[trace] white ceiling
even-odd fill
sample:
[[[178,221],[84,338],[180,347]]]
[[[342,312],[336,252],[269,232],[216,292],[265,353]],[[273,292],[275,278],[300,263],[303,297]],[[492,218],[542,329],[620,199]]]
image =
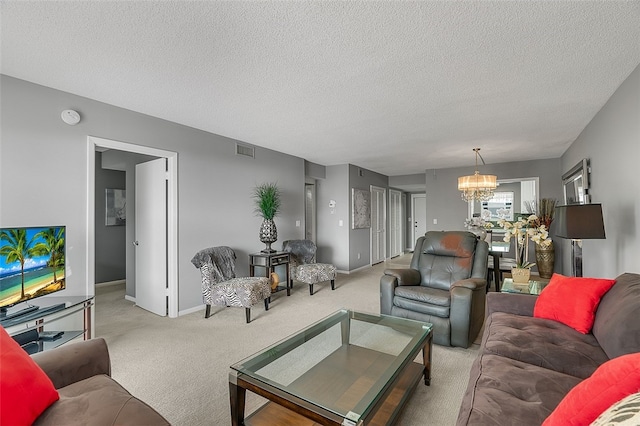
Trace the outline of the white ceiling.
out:
[[[273,1],[181,2],[177,1],[31,2],[1,1],[1,73],[304,158],[323,165],[350,163],[391,176],[418,173],[426,169],[474,165],[473,147],[480,147],[487,163],[560,157],[640,61],[640,1],[427,1],[421,2]]]

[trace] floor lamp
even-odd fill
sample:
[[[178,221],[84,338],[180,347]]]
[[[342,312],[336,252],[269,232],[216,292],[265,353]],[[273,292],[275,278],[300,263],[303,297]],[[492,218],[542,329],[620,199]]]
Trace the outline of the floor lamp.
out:
[[[572,268],[571,272],[573,276],[582,277],[582,239],[605,239],[605,232],[601,204],[576,204],[569,205],[557,206],[555,212],[555,235],[560,238],[571,239],[572,263]]]

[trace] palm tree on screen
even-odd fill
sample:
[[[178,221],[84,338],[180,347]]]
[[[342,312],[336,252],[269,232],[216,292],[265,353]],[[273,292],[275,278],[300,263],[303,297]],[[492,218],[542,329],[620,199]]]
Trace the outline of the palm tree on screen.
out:
[[[24,264],[26,259],[38,255],[39,250],[34,247],[35,236],[28,241],[27,240],[26,229],[10,229],[10,230],[0,232],[0,242],[7,242],[0,249],[0,255],[5,256],[7,264],[13,263],[19,260],[21,268],[21,300],[25,298],[24,279]]]
[[[48,228],[37,233],[34,238],[42,237],[45,242],[40,242],[35,245],[34,250],[40,255],[47,255],[51,256],[47,262],[47,266],[53,268],[53,273],[54,283],[58,281],[56,273],[57,269],[64,266],[64,244],[65,240],[64,235],[64,228],[60,227],[61,228]]]

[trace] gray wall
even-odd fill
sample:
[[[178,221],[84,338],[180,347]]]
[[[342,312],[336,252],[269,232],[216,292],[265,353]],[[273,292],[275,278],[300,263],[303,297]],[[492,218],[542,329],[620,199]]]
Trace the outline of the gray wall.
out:
[[[305,176],[310,178],[317,179],[326,179],[326,170],[325,166],[310,162],[305,160],[304,165],[305,163]]]
[[[388,177],[350,164],[325,167],[325,179],[317,179],[317,210],[318,232],[317,240],[318,248],[317,258],[319,262],[333,263],[340,271],[347,272],[370,264],[370,229],[351,229],[351,188],[370,190],[371,185],[386,188],[388,198]],[[329,208],[329,200],[336,200],[336,206],[333,210]],[[388,235],[385,241],[387,253],[389,252]],[[321,170],[317,169],[315,174],[321,174]],[[356,258],[358,253],[362,254],[360,259]],[[361,169],[363,176],[358,176]],[[388,216],[386,228],[388,230]]]
[[[415,190],[408,191],[411,192],[424,192],[424,185],[425,183],[424,178],[424,174],[420,173],[418,174],[405,175],[397,176],[392,176],[388,178],[388,182],[390,187],[398,186],[415,188]]]
[[[640,272],[640,183],[637,171],[640,158],[640,67],[637,67],[612,96],[608,102],[596,115],[577,139],[561,158],[563,172],[567,171],[584,158],[589,158],[591,163],[591,189],[592,203],[602,203],[606,236],[606,240],[583,240],[583,276],[608,277],[612,278],[624,272]],[[570,271],[569,241],[562,243],[567,247],[564,258],[565,270]]]
[[[437,169],[426,170],[427,218],[427,230],[464,230],[464,222],[468,214],[468,204],[460,198],[460,193],[457,189],[457,177],[474,173],[471,167],[460,167],[459,168]],[[511,179],[529,177],[539,177],[540,198],[555,198],[559,200],[562,198],[562,190],[560,158],[540,160],[482,165],[480,172],[484,174],[492,174],[497,175],[498,179]],[[433,225],[433,219],[437,219],[438,225]]]
[[[316,261],[334,264],[339,271],[349,271],[349,243],[350,211],[349,203],[350,197],[348,187],[349,165],[326,166],[326,178],[316,180],[317,202],[317,242],[318,248]],[[333,210],[329,208],[330,199],[336,201],[336,206]],[[339,225],[342,220],[342,226]]]
[[[352,211],[352,205],[349,201],[349,221],[348,225],[349,233],[349,270],[353,270],[371,264],[371,229],[352,229],[351,225]],[[388,177],[372,171],[353,165],[349,165],[349,173],[348,188],[349,200],[351,197],[351,188],[366,190],[370,190],[371,185],[386,189],[386,204],[387,212],[389,206],[388,195],[389,197],[388,184]],[[385,214],[385,249],[386,257],[389,256],[388,214]],[[358,253],[360,253],[360,259],[358,259]]]
[[[125,239],[126,226],[105,226],[105,210],[106,204],[105,189],[126,189],[125,172],[121,171],[102,169],[102,153],[96,153],[95,158],[95,274],[95,283],[124,280],[126,276]]]
[[[474,173],[471,167],[461,167],[460,168],[438,169],[431,169],[426,171],[426,192],[427,230],[464,230],[464,222],[468,214],[468,204],[460,198],[460,193],[457,189],[457,177]],[[539,198],[551,198],[562,199],[562,188],[560,158],[540,160],[491,164],[483,165],[480,169],[480,173],[497,175],[498,179],[509,179],[539,177]],[[553,237],[553,223],[550,232],[556,244],[555,267],[556,272],[563,272],[562,255],[563,251],[562,240]],[[432,224],[434,219],[438,221],[437,225]]]
[[[94,294],[94,289],[88,286],[86,259],[87,245],[87,221],[87,160],[94,161],[94,152],[88,152],[87,135],[178,152],[178,231],[179,311],[202,305],[199,273],[189,261],[194,253],[205,247],[228,244],[238,252],[238,274],[248,274],[248,253],[260,250],[263,246],[257,239],[261,220],[252,213],[254,209],[250,195],[257,182],[277,181],[283,192],[283,212],[276,220],[280,240],[302,238],[304,227],[295,227],[295,220],[304,220],[304,160],[256,146],[256,159],[236,156],[234,140],[2,75],[0,81],[2,90],[1,103],[0,193],[2,201],[0,208],[0,224],[25,225],[51,223],[67,225],[68,257],[67,295]],[[61,122],[60,113],[65,109],[74,109],[81,113],[82,122],[74,127]],[[15,178],[22,175],[21,185],[16,185]]]

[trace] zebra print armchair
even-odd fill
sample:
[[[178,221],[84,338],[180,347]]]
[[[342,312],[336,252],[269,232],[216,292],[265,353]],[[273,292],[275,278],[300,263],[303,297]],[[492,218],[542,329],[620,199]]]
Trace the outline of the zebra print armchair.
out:
[[[293,287],[294,280],[308,284],[310,295],[314,294],[313,288],[314,284],[327,281],[331,281],[331,289],[335,291],[336,268],[334,265],[322,263],[316,263],[316,252],[317,248],[314,242],[310,240],[288,240],[283,242],[283,251],[290,253],[290,287]]]
[[[245,307],[246,320],[248,324],[251,319],[250,308],[260,301],[264,300],[265,311],[269,309],[269,299],[271,295],[271,289],[268,278],[260,277],[235,277],[235,252],[229,247],[221,246],[200,250],[191,260],[192,264],[201,271],[203,300],[206,305],[205,319],[210,317],[212,305],[220,306]]]

